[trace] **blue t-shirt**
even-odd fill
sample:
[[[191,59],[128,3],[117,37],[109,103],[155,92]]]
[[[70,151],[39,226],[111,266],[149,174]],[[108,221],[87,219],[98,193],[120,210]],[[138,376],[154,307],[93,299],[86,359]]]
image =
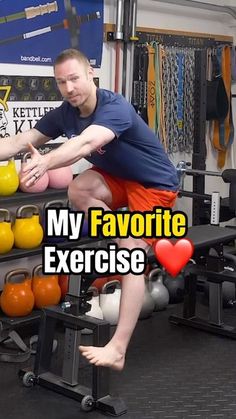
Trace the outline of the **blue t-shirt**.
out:
[[[178,178],[175,168],[169,159],[162,145],[159,140],[153,132],[136,112],[133,107],[123,96],[104,89],[97,89],[97,105],[95,111],[88,117],[81,117],[78,108],[72,107],[66,100],[57,108],[46,114],[41,120],[36,123],[35,128],[45,135],[53,139],[63,135],[69,138],[79,135],[84,129],[93,124],[103,126],[108,128],[114,132],[115,138],[109,143],[85,158],[97,167],[112,175],[128,180],[139,182],[145,187],[156,188],[164,190],[178,190]]]

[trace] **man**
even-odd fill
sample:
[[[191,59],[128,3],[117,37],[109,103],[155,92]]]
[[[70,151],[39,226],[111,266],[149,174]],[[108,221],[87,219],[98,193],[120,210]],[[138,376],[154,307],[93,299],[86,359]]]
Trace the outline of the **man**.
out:
[[[69,186],[68,195],[73,207],[86,213],[89,207],[101,207],[105,210],[128,206],[130,211],[152,211],[154,206],[173,207],[177,195],[178,183],[176,172],[159,141],[154,134],[137,114],[133,108],[122,96],[96,87],[93,81],[93,71],[86,57],[77,50],[70,49],[62,52],[57,58],[54,65],[54,71],[56,82],[64,100],[61,106],[46,114],[31,130],[9,138],[1,144],[0,159],[6,159],[20,151],[30,148],[32,157],[25,169],[25,176],[23,181],[30,185],[37,181],[47,170],[73,164],[84,157],[95,166],[76,177]],[[126,350],[137,321],[143,301],[145,284],[143,275],[128,274],[123,277],[119,321],[114,335],[105,347],[80,346],[81,353],[93,364],[120,370],[124,367]],[[39,146],[52,138],[56,138],[64,133],[68,139],[61,146],[45,155],[41,156],[34,146]],[[117,240],[120,247],[129,249],[138,248],[147,250],[154,239],[144,240],[130,237]]]

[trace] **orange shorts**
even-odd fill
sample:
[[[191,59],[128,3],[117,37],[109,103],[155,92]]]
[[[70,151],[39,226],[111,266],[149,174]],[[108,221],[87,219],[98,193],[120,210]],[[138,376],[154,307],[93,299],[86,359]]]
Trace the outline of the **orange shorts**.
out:
[[[153,189],[155,188],[146,188],[140,184],[136,182],[132,181],[127,181],[117,177],[110,175],[102,170],[92,166],[92,170],[96,171],[102,175],[104,179],[112,193],[112,200],[111,209],[116,210],[123,207],[128,207],[130,211],[138,211],[142,212],[147,211],[152,211],[154,207],[162,207],[171,208],[174,206],[177,196],[178,192],[176,191]],[[151,246],[157,239],[155,238],[142,238]]]

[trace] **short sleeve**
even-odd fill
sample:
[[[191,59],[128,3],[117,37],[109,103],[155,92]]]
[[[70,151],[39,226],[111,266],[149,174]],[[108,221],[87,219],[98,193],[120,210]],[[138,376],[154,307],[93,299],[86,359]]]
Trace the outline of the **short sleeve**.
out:
[[[103,126],[113,131],[116,137],[118,137],[128,129],[132,126],[132,119],[130,105],[122,96],[116,96],[113,100],[108,103],[103,104],[98,110],[93,121],[93,124]]]
[[[36,129],[43,134],[50,138],[55,139],[62,135],[64,133],[62,124],[63,116],[62,108],[61,106],[55,109],[54,109],[47,113],[38,121],[34,127]]]

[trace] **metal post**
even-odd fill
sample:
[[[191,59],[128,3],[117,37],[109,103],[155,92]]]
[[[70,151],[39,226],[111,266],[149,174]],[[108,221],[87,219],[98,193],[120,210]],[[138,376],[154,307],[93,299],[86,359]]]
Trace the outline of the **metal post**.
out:
[[[195,104],[194,115],[194,139],[192,163],[192,169],[205,170],[206,152],[205,138],[206,134],[205,130],[206,126],[206,74],[207,54],[206,50],[195,50],[195,81],[194,98]],[[197,225],[201,224],[201,209],[202,205],[200,201],[196,200],[195,202],[193,199],[192,206],[192,225]],[[205,180],[204,176],[193,177],[193,192],[201,194],[205,193]]]

